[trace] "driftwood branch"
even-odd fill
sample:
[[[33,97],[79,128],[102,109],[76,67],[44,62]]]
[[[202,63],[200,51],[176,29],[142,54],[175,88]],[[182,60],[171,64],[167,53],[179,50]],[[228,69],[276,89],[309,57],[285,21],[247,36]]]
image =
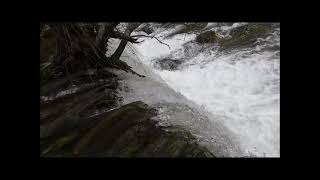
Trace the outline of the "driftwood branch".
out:
[[[159,42],[162,44],[166,45],[169,49],[171,49],[169,45],[163,42],[156,37],[155,36],[141,35],[134,35],[130,37],[148,37],[152,39],[153,38],[154,38]]]
[[[117,38],[122,37],[122,39],[118,47],[114,53],[114,54],[111,55],[111,59],[114,60],[115,60],[119,59],[126,46],[127,43],[130,39],[130,42],[138,43],[136,38],[130,37],[130,34],[142,23],[129,23],[127,26],[126,30],[125,30],[124,34],[120,33],[121,34],[114,33],[119,37]]]

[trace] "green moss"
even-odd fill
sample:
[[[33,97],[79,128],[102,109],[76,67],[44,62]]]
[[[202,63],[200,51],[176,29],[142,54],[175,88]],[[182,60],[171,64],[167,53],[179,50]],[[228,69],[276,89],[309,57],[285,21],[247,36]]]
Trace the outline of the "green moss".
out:
[[[76,151],[80,153],[93,153],[98,152],[98,153],[106,151],[110,149],[118,139],[124,133],[129,129],[134,127],[139,121],[143,121],[150,117],[147,107],[144,103],[140,102],[135,102],[130,104],[129,104],[122,107],[109,112],[101,116],[101,121],[84,136],[76,148]]]
[[[193,135],[188,131],[181,127],[177,126],[171,127],[166,131],[161,127],[156,126],[155,121],[151,120],[151,117],[155,116],[156,111],[142,102],[134,102],[104,114],[98,117],[97,122],[82,131],[78,130],[75,131],[51,141],[44,147],[44,143],[40,141],[40,151],[42,152],[41,156],[52,156],[56,155],[63,156],[93,156],[122,157],[191,157],[195,156],[208,157],[212,157],[211,153],[206,149],[197,144]]]
[[[141,149],[138,145],[134,144],[135,145],[129,145],[120,153],[120,157],[134,157],[134,155],[136,155]]]
[[[214,43],[216,41],[217,37],[215,32],[213,31],[206,31],[206,32],[199,34],[196,38],[196,42],[201,44],[206,43]]]
[[[72,142],[78,137],[78,133],[72,133],[72,134],[62,137],[58,139],[42,152],[42,155],[45,155],[49,153],[55,152],[60,150],[64,147]]]
[[[169,140],[169,142],[168,147],[167,147],[169,151],[172,156],[178,156],[181,151],[182,151],[184,147],[187,143],[187,141],[185,139],[179,138],[176,136],[172,138]]]
[[[219,43],[222,50],[235,48],[238,47],[243,47],[251,45],[258,39],[256,38],[264,38],[267,36],[271,29],[271,23],[249,23],[249,24],[242,26],[239,27],[234,29],[230,31],[231,38],[223,38],[219,39]]]
[[[208,156],[206,157],[213,157],[209,151],[196,144],[194,136],[189,132],[185,130],[181,127],[171,127],[169,133],[162,138],[162,142],[160,148],[161,154],[165,153],[165,156],[176,157],[189,157],[196,156],[200,153],[204,153],[207,152]]]

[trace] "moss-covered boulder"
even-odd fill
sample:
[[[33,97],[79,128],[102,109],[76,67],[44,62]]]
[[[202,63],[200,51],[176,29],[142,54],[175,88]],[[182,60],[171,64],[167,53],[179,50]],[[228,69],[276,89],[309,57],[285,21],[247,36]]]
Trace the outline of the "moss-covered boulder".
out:
[[[200,44],[209,43],[215,43],[217,39],[216,33],[213,31],[208,31],[204,32],[198,35],[197,36],[195,40],[196,42]]]
[[[40,155],[45,156],[82,157],[213,157],[213,154],[205,148],[200,146],[189,132],[180,127],[172,127],[168,130],[158,126],[156,121],[151,119],[157,114],[155,109],[149,107],[142,102],[134,102],[113,110],[99,115],[89,127],[87,124],[86,128],[79,128],[66,134],[52,140],[46,142],[40,140]]]
[[[250,23],[245,25],[232,29],[230,33],[231,38],[223,38],[219,40],[219,43],[222,51],[223,50],[236,48],[247,47],[253,45],[257,38],[264,38],[267,36],[271,29],[271,23]]]

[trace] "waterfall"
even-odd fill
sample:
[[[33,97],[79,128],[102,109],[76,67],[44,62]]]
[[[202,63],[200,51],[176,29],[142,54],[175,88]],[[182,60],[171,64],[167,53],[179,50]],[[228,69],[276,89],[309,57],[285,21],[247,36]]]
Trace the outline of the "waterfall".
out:
[[[170,49],[153,38],[143,38],[144,42],[137,44],[128,44],[120,60],[126,61],[137,72],[148,77],[143,80],[133,76],[129,77],[124,77],[126,86],[131,90],[120,90],[126,101],[142,100],[159,108],[160,118],[164,124],[170,118],[170,123],[182,125],[190,129],[199,139],[202,143],[223,156],[237,156],[280,157],[280,28],[279,24],[272,24],[272,30],[264,37],[258,37],[247,46],[233,48],[227,51],[221,51],[219,43],[203,44],[195,43],[196,33],[187,33],[177,34],[169,38],[164,37],[180,29],[181,25],[168,28],[157,27],[151,35],[155,35],[162,41],[170,46]],[[232,38],[232,30],[251,23],[236,23],[230,24],[208,23],[204,30],[214,31],[219,38]],[[164,69],[158,66],[159,61],[166,58],[181,62],[176,70]],[[134,32],[139,35],[143,32]]]

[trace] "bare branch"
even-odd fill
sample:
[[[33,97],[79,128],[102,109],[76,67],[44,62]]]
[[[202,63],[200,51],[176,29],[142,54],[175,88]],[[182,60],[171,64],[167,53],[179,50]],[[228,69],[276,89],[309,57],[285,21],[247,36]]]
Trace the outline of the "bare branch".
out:
[[[155,36],[141,35],[134,35],[130,37],[150,37],[151,39],[154,38],[159,42],[162,44],[166,45],[169,49],[171,49],[169,45],[163,42],[156,37]]]
[[[127,43],[130,39],[130,42],[137,43],[138,43],[136,38],[130,37],[130,34],[139,26],[140,26],[141,23],[129,23],[126,29],[124,34],[121,33],[117,35],[123,38],[120,43],[118,47],[115,52],[111,55],[111,59],[115,60],[119,59],[126,46]]]
[[[131,36],[126,35],[117,31],[114,31],[108,35],[113,38],[123,39],[128,41],[132,43],[139,43],[137,40],[139,39],[134,38]]]
[[[109,37],[116,38],[128,41],[132,43],[139,43],[143,41],[138,42],[137,40],[139,39],[133,38],[134,37],[130,36],[131,32],[141,25],[141,23],[129,23],[124,33],[122,33],[118,31],[112,31],[109,35]]]

